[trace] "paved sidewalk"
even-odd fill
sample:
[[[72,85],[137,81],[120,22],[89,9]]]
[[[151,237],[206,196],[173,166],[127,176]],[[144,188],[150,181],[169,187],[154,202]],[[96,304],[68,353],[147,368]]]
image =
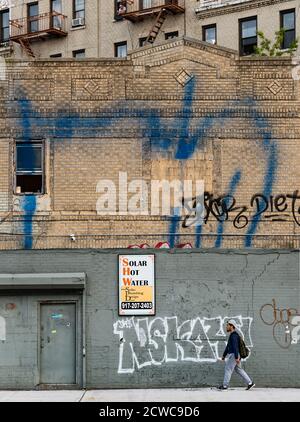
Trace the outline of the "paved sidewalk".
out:
[[[156,389],[92,390],[74,390],[44,391],[0,391],[0,402],[101,402],[127,402],[125,403],[138,402],[148,403],[155,402],[225,402],[231,401],[236,402],[300,402],[300,389],[287,389],[255,388],[250,391],[245,391],[244,388],[233,388],[223,392],[207,388],[198,389],[194,388],[192,389]]]

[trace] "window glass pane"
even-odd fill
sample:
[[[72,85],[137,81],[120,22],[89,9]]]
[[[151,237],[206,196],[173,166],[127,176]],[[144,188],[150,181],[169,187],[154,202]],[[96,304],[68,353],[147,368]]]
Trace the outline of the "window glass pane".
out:
[[[242,38],[245,38],[252,37],[256,36],[256,30],[257,32],[256,23],[256,19],[251,20],[242,22]]]
[[[37,172],[42,170],[42,146],[35,144],[17,144],[17,172]]]
[[[216,28],[214,27],[210,28],[205,29],[205,41],[210,43],[215,44],[216,42]]]
[[[38,14],[38,4],[32,4],[34,5],[29,5],[28,10],[28,14],[30,17],[35,16],[39,15]]]
[[[75,10],[83,10],[85,6],[85,3],[84,5],[85,1],[83,0],[75,0]]]
[[[295,20],[295,16],[294,12],[291,12],[283,14],[283,27],[288,30],[290,29],[294,29]]]
[[[76,58],[85,58],[85,50],[80,50],[78,51],[74,51],[73,53],[73,57]]]
[[[293,41],[295,41],[295,32],[296,31],[293,30],[285,32],[284,36],[284,40],[282,48],[283,46],[284,50],[285,48],[289,48]]]
[[[9,27],[9,13],[8,11],[3,13],[2,14],[2,27]]]
[[[252,38],[248,38],[243,40],[243,44],[244,46],[255,45],[257,40],[257,38],[255,37],[250,37]]]
[[[83,10],[79,11],[76,11],[75,14],[75,18],[84,18],[85,16],[85,11]]]
[[[52,10],[53,11],[55,11],[61,13],[62,11],[62,5],[61,0],[52,0],[52,6],[51,4]]]
[[[142,3],[142,9],[151,8],[152,6],[152,0],[143,0]]]
[[[116,55],[118,57],[126,57],[127,55],[127,44],[123,44],[125,45],[121,45],[117,46]]]
[[[2,41],[8,41],[9,39],[9,28],[3,28],[2,35]]]

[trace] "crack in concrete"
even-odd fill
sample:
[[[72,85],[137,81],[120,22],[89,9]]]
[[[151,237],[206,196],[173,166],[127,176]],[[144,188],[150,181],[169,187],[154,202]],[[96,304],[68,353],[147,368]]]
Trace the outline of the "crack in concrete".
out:
[[[251,284],[252,282],[252,310],[254,316],[254,291],[255,283],[258,279],[262,277],[263,274],[267,271],[267,267],[268,267],[273,264],[273,263],[279,259],[280,255],[278,252],[276,258],[273,259],[269,262],[265,264],[263,269],[262,272],[252,279]]]

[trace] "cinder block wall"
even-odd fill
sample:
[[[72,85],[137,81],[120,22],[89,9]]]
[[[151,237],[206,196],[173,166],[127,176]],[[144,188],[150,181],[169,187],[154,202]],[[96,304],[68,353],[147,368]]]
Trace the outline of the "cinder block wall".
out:
[[[0,253],[0,273],[14,273],[58,272],[87,272],[86,303],[86,344],[87,386],[91,388],[193,387],[216,385],[222,381],[224,365],[218,359],[225,346],[224,329],[226,318],[234,317],[239,324],[252,353],[245,363],[245,368],[260,387],[300,387],[300,344],[291,344],[291,314],[300,310],[299,281],[299,252],[275,250],[211,250],[198,251],[154,251],[156,258],[156,295],[157,307],[155,317],[118,317],[118,294],[117,273],[118,253],[125,254],[124,250],[33,251],[5,252]],[[36,298],[24,293],[18,295],[0,296],[0,316],[6,319],[6,340],[0,343],[0,388],[32,388],[38,380],[37,357],[37,345],[38,331]],[[231,386],[241,385],[240,381],[234,374]],[[45,291],[43,297],[54,298]],[[65,292],[61,297],[66,298]]]

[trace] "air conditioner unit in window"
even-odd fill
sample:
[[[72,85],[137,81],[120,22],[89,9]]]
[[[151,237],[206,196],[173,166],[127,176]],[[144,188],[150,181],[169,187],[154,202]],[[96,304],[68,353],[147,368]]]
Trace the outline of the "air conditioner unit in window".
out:
[[[82,26],[86,23],[85,22],[84,18],[80,17],[82,18],[78,18],[72,19],[72,27],[81,26]]]

